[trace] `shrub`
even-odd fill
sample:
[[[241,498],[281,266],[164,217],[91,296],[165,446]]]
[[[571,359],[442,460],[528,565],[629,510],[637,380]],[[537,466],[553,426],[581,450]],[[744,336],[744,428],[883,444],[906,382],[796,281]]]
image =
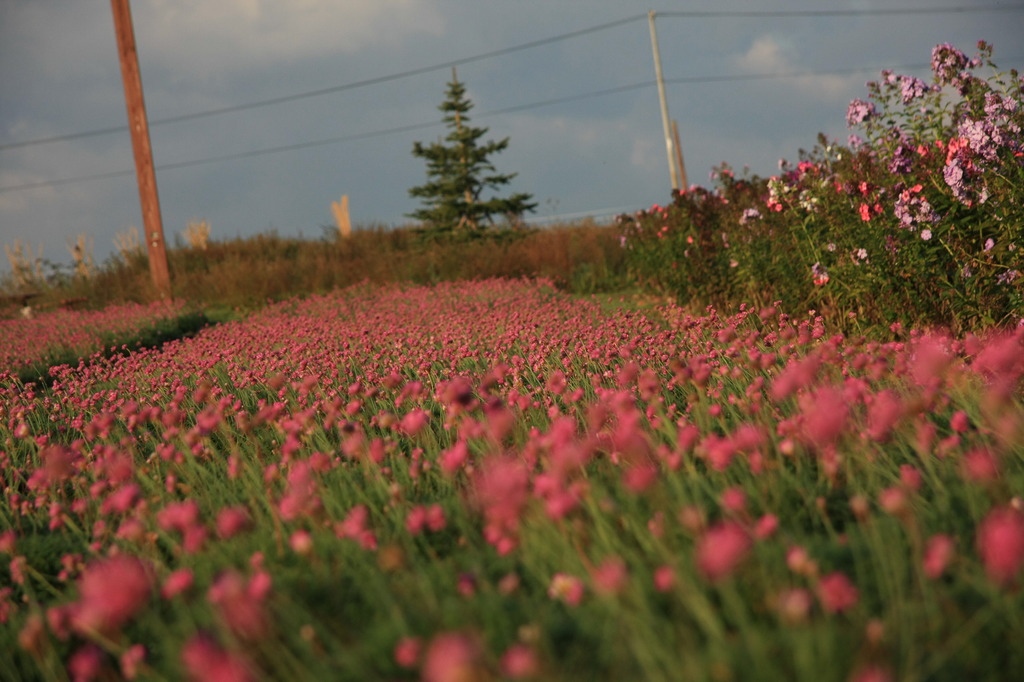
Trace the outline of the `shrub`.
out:
[[[779,176],[737,179],[726,164],[716,171],[716,188],[676,194],[671,205],[620,218],[621,238],[633,272],[643,281],[682,301],[696,304],[781,301],[789,308],[813,307],[846,324],[897,322],[946,326],[959,330],[1020,323],[1024,307],[1021,252],[1024,188],[1024,84],[1015,71],[1000,74],[991,58],[993,48],[981,41],[978,58],[970,59],[950,45],[937,45],[932,55],[933,83],[883,70],[880,81],[868,83],[868,100],[855,99],[847,110],[847,123],[867,136],[852,135],[845,147],[819,136],[818,145],[794,166],[783,161]],[[976,74],[984,66],[992,71],[985,79]]]

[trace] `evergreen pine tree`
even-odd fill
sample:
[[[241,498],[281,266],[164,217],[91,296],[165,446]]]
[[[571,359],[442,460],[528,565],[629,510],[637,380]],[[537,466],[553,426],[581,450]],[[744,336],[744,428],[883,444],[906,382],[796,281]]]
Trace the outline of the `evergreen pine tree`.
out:
[[[488,132],[487,128],[469,127],[467,113],[474,105],[465,96],[465,88],[458,80],[453,67],[446,100],[438,107],[444,114],[444,121],[451,130],[444,140],[427,146],[415,141],[412,154],[426,160],[428,182],[409,190],[410,195],[422,199],[423,208],[409,214],[413,218],[429,223],[436,230],[480,229],[482,222],[494,223],[494,216],[517,217],[535,208],[537,204],[530,202],[531,194],[517,193],[505,198],[493,197],[484,199],[483,192],[508,184],[517,174],[498,174],[488,157],[507,148],[509,138],[481,143],[480,138]]]

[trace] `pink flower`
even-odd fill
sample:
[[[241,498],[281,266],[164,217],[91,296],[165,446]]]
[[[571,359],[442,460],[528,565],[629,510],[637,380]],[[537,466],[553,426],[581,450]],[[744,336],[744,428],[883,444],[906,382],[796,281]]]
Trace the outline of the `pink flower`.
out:
[[[562,573],[556,573],[552,578],[548,591],[549,598],[562,601],[571,606],[576,606],[581,602],[584,594],[584,586],[582,581],[577,577]]]
[[[422,682],[463,682],[476,679],[483,673],[480,647],[475,638],[463,633],[444,633],[435,637],[431,642],[426,653],[422,669]]]
[[[777,531],[779,524],[779,519],[775,514],[769,513],[759,518],[754,528],[754,535],[759,540],[764,540],[769,538]]]
[[[140,644],[135,644],[128,648],[120,657],[119,661],[122,674],[125,679],[131,680],[136,678],[140,668],[145,659],[146,654],[146,650],[144,646]]]
[[[526,502],[529,492],[529,471],[523,461],[509,457],[492,458],[485,462],[481,471],[474,478],[474,497],[477,504],[482,508],[486,523],[484,531],[486,540],[496,547],[502,555],[514,549],[519,522],[519,517]]]
[[[721,496],[721,504],[724,509],[735,514],[739,514],[745,511],[746,505],[746,495],[742,488],[736,487],[731,487],[724,491]]]
[[[181,658],[190,680],[194,682],[253,682],[255,679],[244,660],[222,648],[206,635],[196,635],[185,644],[181,652]]]
[[[221,539],[228,539],[250,528],[252,524],[248,511],[245,507],[240,506],[225,507],[218,512],[216,523],[217,532]]]
[[[113,634],[142,608],[152,592],[153,582],[150,568],[139,559],[125,555],[118,556],[90,563],[85,569],[79,581],[80,599],[72,619],[73,629],[84,634],[96,632],[108,635]]]
[[[969,418],[965,411],[961,410],[957,410],[952,416],[950,420],[950,427],[954,432],[963,433],[967,431],[970,423]]]
[[[655,587],[659,592],[667,592],[674,586],[676,579],[675,571],[670,566],[664,565],[659,567],[655,570],[653,578]]]
[[[411,437],[419,433],[427,424],[429,420],[429,415],[423,410],[419,408],[414,408],[401,419],[400,427],[405,434]]]
[[[840,613],[854,606],[860,597],[857,589],[845,574],[837,571],[820,578],[817,587],[817,593],[823,609],[830,613]]]
[[[461,439],[449,449],[442,452],[439,458],[440,465],[442,470],[445,474],[452,475],[462,467],[468,459],[469,454],[467,442]]]
[[[955,552],[955,542],[950,536],[943,534],[936,534],[929,539],[924,552],[923,569],[926,576],[931,579],[938,579],[945,571],[947,566],[954,556]]]
[[[181,593],[191,588],[194,581],[193,575],[190,569],[184,568],[172,572],[165,580],[161,589],[161,596],[165,599],[171,599]]]
[[[294,553],[304,556],[309,555],[313,549],[313,542],[312,535],[306,529],[301,529],[293,532],[289,539],[289,545]]]
[[[961,464],[963,474],[966,479],[977,482],[986,482],[995,480],[999,473],[999,464],[992,452],[985,448],[977,448],[964,455]]]
[[[907,511],[908,505],[907,493],[904,488],[894,486],[882,490],[879,494],[878,501],[880,508],[889,514],[896,516],[900,515]]]
[[[416,666],[420,658],[422,651],[422,640],[417,637],[402,637],[396,644],[394,648],[394,658],[396,663],[401,666],[407,668],[412,668]]]
[[[16,544],[17,536],[14,530],[8,530],[0,534],[0,554],[14,555],[16,550]]]
[[[871,220],[871,207],[866,203],[861,203],[859,207],[859,214],[861,219],[866,222]]]
[[[97,678],[102,672],[104,661],[103,651],[97,645],[90,643],[78,649],[71,657],[68,663],[68,669],[74,682],[89,682]]]
[[[136,503],[141,495],[141,489],[136,483],[128,483],[120,487],[106,498],[101,506],[101,514],[122,514],[130,510]]]
[[[801,588],[786,589],[777,596],[777,608],[780,616],[786,623],[801,623],[806,620],[813,605],[813,597],[808,590]]]
[[[262,602],[269,588],[269,576],[264,573],[255,575],[247,584],[241,575],[234,571],[228,571],[219,576],[209,590],[207,596],[208,601],[216,607],[221,618],[231,631],[241,637],[248,639],[259,639],[265,635],[269,627],[269,622],[263,607]]]
[[[628,580],[628,573],[624,561],[616,556],[605,560],[602,564],[591,571],[591,577],[595,592],[605,595],[614,595],[621,591],[625,586]]]
[[[893,678],[891,673],[887,668],[877,665],[870,665],[858,670],[851,678],[851,682],[892,682]]]
[[[1015,577],[1024,562],[1024,514],[1011,507],[1003,507],[992,510],[979,525],[977,532],[977,547],[988,574],[994,581],[1003,585],[1009,584]]]
[[[529,646],[522,644],[514,644],[506,650],[501,659],[501,669],[503,677],[514,679],[525,677],[531,677],[537,674],[539,667],[536,654]]]
[[[695,550],[697,566],[700,572],[713,583],[731,574],[747,555],[751,545],[750,537],[744,528],[734,521],[725,521],[710,527],[698,542]]]
[[[374,550],[377,546],[376,536],[369,527],[369,510],[366,505],[360,504],[352,508],[344,520],[335,524],[335,534],[340,538],[346,538],[358,542],[363,549]]]
[[[321,500],[316,494],[317,486],[310,463],[305,460],[294,463],[287,477],[288,486],[286,495],[280,500],[279,509],[282,519],[290,521],[316,513],[321,507]]]
[[[189,528],[198,523],[199,517],[199,508],[197,503],[193,500],[172,503],[157,512],[157,522],[160,528],[166,531],[176,530],[183,533]]]
[[[805,436],[810,443],[818,447],[822,448],[835,442],[842,433],[845,427],[849,412],[848,402],[841,391],[834,388],[826,387],[815,392],[812,398],[806,401],[804,431]]]
[[[867,429],[868,437],[877,442],[887,442],[894,427],[903,416],[903,404],[893,391],[886,389],[875,395],[868,406],[867,417]]]

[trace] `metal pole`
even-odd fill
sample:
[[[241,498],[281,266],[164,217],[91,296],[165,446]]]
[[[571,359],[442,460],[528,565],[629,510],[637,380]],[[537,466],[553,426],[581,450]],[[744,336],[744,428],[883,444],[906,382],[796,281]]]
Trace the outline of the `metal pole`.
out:
[[[129,0],[111,0],[130,129],[136,169],[145,236],[152,279],[161,299],[171,300],[171,288],[151,146],[129,4]]]
[[[671,131],[660,57],[655,27],[655,10],[649,10],[649,23],[656,78],[658,89],[668,162],[673,190],[680,190],[678,171],[676,167],[673,141]]]

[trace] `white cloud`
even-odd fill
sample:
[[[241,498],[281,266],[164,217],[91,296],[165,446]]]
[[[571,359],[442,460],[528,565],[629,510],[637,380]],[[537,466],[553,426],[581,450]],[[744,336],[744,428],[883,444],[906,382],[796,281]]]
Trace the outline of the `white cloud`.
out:
[[[371,46],[395,45],[415,34],[439,35],[446,24],[432,3],[413,0],[360,0],[341,3],[333,0],[216,0],[155,0],[137,8],[133,19],[141,51],[144,45],[148,58],[175,72],[193,77],[239,69],[257,68],[292,60],[342,53],[352,53]]]
[[[734,65],[742,71],[752,74],[797,73],[815,70],[815,65],[802,58],[792,43],[769,36],[757,37],[746,52],[734,58]],[[794,90],[804,95],[810,95],[824,101],[828,101],[846,98],[852,90],[862,87],[864,78],[861,74],[844,75],[823,74],[792,77],[775,81],[782,87]]]
[[[663,146],[659,146],[656,140],[652,137],[646,137],[634,139],[630,154],[630,162],[632,166],[639,168],[646,168],[653,162],[664,161],[667,165],[667,158],[665,150]]]
[[[0,192],[0,215],[4,216],[4,220],[13,220],[19,217],[24,218],[22,214],[30,209],[34,202],[43,201],[52,201],[56,196],[56,190],[49,186],[41,186],[30,191],[28,190]],[[44,182],[49,179],[36,173],[23,171],[1,171],[0,176],[0,187],[16,187]]]

